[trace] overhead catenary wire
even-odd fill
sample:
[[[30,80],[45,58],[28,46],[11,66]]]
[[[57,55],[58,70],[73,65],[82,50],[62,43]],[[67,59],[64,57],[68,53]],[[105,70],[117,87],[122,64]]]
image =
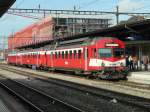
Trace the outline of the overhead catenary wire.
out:
[[[17,13],[7,12],[7,14],[9,14],[19,16],[28,18],[41,20],[42,18],[34,16],[22,14]]]
[[[94,4],[98,2],[100,0],[93,0],[87,3],[85,3],[80,6],[79,6],[78,10],[81,9],[86,8],[84,7],[89,7],[89,6]]]
[[[25,0],[22,0],[15,6],[18,7],[23,4]]]

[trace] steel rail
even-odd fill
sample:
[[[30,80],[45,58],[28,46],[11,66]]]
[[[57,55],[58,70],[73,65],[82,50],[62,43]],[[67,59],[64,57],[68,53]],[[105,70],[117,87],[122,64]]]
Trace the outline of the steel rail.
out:
[[[6,90],[10,93],[16,96],[22,101],[28,105],[30,106],[28,107],[30,107],[36,112],[45,112],[43,111],[32,103],[27,100],[26,101],[26,97],[25,99],[24,97],[20,95],[16,92],[10,88],[8,87],[0,81],[0,86],[4,88],[6,89],[4,90]]]
[[[85,86],[87,85],[78,84],[71,82],[66,81],[58,79],[50,78],[48,79],[47,77],[38,75],[33,73],[27,72],[24,71],[24,72],[20,70],[21,71],[17,70],[17,72],[14,68],[14,70],[7,70],[18,74],[20,74],[26,76],[37,78],[37,79],[45,81],[51,83],[56,84],[58,85],[67,87],[72,89],[76,89],[77,91],[81,91],[85,93],[87,93],[100,97],[102,97],[109,100],[115,99],[120,102],[127,105],[131,105],[142,108],[148,110],[150,110],[150,103],[148,103],[150,100],[148,99],[143,98],[135,96],[119,93],[112,91],[103,89],[99,89],[94,87]],[[117,96],[121,96],[121,98],[120,98]],[[146,104],[143,103],[145,102]],[[137,103],[136,101],[137,99]]]
[[[97,82],[101,81],[102,82],[106,83],[107,82],[110,84],[120,85],[125,86],[129,86],[134,88],[143,89],[150,89],[150,85],[146,84],[142,84],[134,82],[126,81],[128,80],[114,81],[107,81],[96,79],[94,78],[90,79],[82,75],[79,75],[77,76],[69,74],[71,77],[79,78],[83,78],[89,80],[93,80]],[[18,73],[16,72],[21,73],[19,71],[24,72],[20,70],[18,71],[17,71],[18,69],[13,68],[9,67],[6,65],[0,65],[0,67],[4,67],[6,68],[2,68],[11,72],[14,72]],[[32,76],[37,76],[43,78],[47,78],[49,77],[39,75],[37,74],[32,73]],[[63,73],[57,73],[60,75],[66,75]],[[26,73],[22,73],[27,76],[30,76],[28,74],[26,75]],[[43,72],[48,73],[50,73],[43,70],[42,71]],[[29,73],[31,74],[30,71]]]
[[[30,87],[29,86],[22,83],[18,81],[10,79],[11,78],[7,78],[7,82],[8,80],[10,84],[11,82],[11,85],[16,84],[17,86],[22,88],[23,89],[28,89],[28,93],[29,91],[33,93],[37,93],[39,95],[39,99],[41,97],[41,96],[45,98],[46,99],[41,99],[40,100],[44,101],[42,100],[46,101],[44,100],[48,101],[52,101],[52,103],[55,103],[55,108],[57,104],[58,105],[57,108],[61,108],[59,106],[63,107],[62,108],[62,109],[72,112],[84,112],[84,111],[74,106],[64,102],[53,97],[41,91],[34,88]],[[41,107],[43,106],[40,106],[36,104],[34,104],[36,102],[32,101],[34,102],[33,104],[31,100],[30,102],[28,98],[28,101],[27,98],[24,97],[9,87],[5,84],[4,83],[6,82],[0,81],[0,84],[4,87],[8,89],[10,91],[14,93],[12,94],[14,94],[20,98],[31,106],[35,108],[37,111],[38,112],[47,112]],[[57,110],[56,107],[55,109]],[[33,95],[32,97],[34,97]],[[46,111],[48,112],[50,111]]]

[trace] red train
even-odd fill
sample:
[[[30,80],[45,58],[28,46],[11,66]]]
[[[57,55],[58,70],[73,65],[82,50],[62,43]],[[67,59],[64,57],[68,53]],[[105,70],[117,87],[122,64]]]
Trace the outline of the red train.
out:
[[[116,38],[106,37],[97,37],[93,38],[88,38],[71,40],[65,41],[61,41],[54,44],[49,45],[47,50],[42,50],[26,51],[14,53],[10,53],[8,56],[8,63],[18,65],[35,66],[38,68],[46,68],[51,70],[55,70],[74,71],[75,73],[79,73],[93,76],[98,77],[104,79],[122,79],[126,78],[128,74],[128,70],[125,66],[125,46],[124,42],[121,41]]]

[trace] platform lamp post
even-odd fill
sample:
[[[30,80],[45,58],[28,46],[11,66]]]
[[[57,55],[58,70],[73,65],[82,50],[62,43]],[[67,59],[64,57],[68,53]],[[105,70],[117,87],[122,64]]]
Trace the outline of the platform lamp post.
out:
[[[7,36],[3,36],[3,55],[4,61],[6,59],[5,50],[6,46],[5,48],[6,40],[5,41],[6,37]]]
[[[14,39],[14,32],[12,30],[12,35],[11,39],[12,37],[11,42],[12,46],[11,44],[12,49],[11,49],[14,54],[14,42],[15,44]]]

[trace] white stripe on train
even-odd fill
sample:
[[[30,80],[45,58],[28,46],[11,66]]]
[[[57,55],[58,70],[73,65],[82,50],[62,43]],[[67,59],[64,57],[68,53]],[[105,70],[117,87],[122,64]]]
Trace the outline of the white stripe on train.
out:
[[[122,64],[124,67],[126,62],[125,61],[125,59],[124,59],[117,61],[112,62],[107,60],[97,59],[90,59],[89,66],[94,67],[102,66],[102,62],[104,65],[105,66],[112,66],[110,67],[120,66]]]

